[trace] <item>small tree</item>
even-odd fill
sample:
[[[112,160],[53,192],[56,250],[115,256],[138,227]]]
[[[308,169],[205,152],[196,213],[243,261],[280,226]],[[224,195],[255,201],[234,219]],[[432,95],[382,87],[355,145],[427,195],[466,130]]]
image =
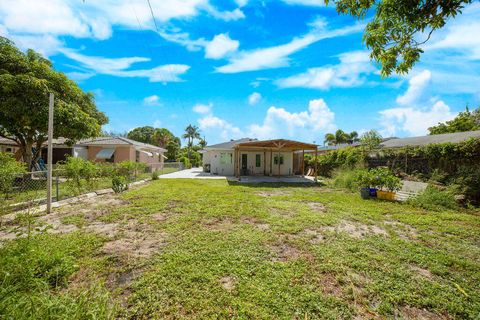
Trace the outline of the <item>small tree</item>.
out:
[[[18,174],[22,174],[26,172],[25,166],[21,163],[15,160],[13,156],[6,153],[0,152],[0,192],[5,196],[5,200],[12,191],[15,178]]]
[[[378,147],[382,141],[382,136],[375,130],[371,130],[369,131],[368,131],[363,134],[362,135],[360,139],[361,144],[367,148],[368,150],[372,150]]]

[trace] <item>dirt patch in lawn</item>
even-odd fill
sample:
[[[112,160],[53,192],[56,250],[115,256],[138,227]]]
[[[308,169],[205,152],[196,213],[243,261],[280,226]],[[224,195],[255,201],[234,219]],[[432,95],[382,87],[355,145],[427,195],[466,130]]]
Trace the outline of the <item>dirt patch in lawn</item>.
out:
[[[297,248],[289,244],[283,242],[279,242],[269,247],[273,255],[272,257],[272,261],[280,262],[284,262],[294,260],[301,258],[305,258],[309,260],[313,260],[314,259],[312,255],[307,253],[303,252]]]
[[[421,309],[416,307],[410,306],[404,306],[395,314],[396,318],[414,320],[438,320],[449,319],[449,317],[443,315],[439,315],[425,309]]]
[[[209,218],[203,221],[202,223],[204,227],[205,228],[211,231],[222,232],[228,231],[234,228],[235,227],[235,223],[230,218],[222,217],[216,217],[212,218]]]
[[[391,227],[396,235],[397,234],[401,239],[407,240],[416,239],[418,238],[418,234],[417,230],[413,227],[409,225],[396,221],[387,220],[383,222],[383,223],[388,226],[392,226]]]
[[[322,230],[332,232],[342,232],[346,233],[350,236],[356,238],[363,238],[369,235],[375,235],[386,236],[389,234],[385,230],[375,225],[367,225],[346,220],[342,220],[340,223],[335,226],[326,226],[322,228]]]
[[[240,219],[243,223],[251,225],[257,228],[262,231],[265,231],[270,229],[270,225],[259,220],[259,219],[252,217],[243,217]]]
[[[314,229],[306,229],[301,232],[300,231],[300,235],[306,237],[311,244],[317,244],[323,242],[325,239],[325,237],[320,230]]]
[[[290,195],[291,193],[290,191],[278,190],[271,190],[267,191],[261,191],[257,193],[255,193],[259,196],[264,197],[281,196],[286,195]]]
[[[432,279],[433,277],[432,273],[428,270],[415,265],[410,265],[409,268],[414,272],[419,275],[428,279]]]
[[[227,291],[233,291],[235,288],[235,280],[233,277],[229,276],[225,276],[221,278],[220,277],[219,282],[223,289],[224,289]]]
[[[316,202],[307,202],[307,205],[312,211],[317,212],[324,212],[326,211],[326,207],[322,203]]]
[[[342,288],[338,281],[334,275],[330,273],[328,273],[323,275],[320,279],[320,284],[322,291],[326,294],[332,295],[338,297],[342,296]]]

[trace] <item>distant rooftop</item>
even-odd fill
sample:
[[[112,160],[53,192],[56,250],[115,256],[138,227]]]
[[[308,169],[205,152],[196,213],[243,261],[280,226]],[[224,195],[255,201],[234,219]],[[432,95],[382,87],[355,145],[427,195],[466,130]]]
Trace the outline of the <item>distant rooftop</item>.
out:
[[[116,145],[114,146],[123,145],[127,146],[130,145],[140,148],[160,151],[164,152],[168,151],[163,148],[149,144],[144,143],[133,140],[123,137],[98,137],[100,138],[88,139],[79,141],[76,145],[81,146],[103,146]]]
[[[206,150],[213,149],[233,149],[236,145],[240,143],[244,143],[253,141],[257,141],[257,139],[247,138],[240,138],[242,139],[233,140],[233,139],[227,142],[225,142],[213,145],[206,146],[204,149]]]
[[[458,143],[467,140],[471,138],[480,138],[480,130],[474,131],[452,133],[433,135],[422,136],[405,138],[398,138],[390,139],[386,141],[382,142],[381,146],[385,148],[397,148],[409,146],[423,146],[431,144],[449,143]]]

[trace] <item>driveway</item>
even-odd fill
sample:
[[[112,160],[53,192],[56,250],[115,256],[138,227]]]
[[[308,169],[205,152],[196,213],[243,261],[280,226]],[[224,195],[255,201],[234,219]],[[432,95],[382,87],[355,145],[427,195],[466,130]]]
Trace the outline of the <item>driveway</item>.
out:
[[[205,173],[202,168],[190,168],[192,169],[188,169],[166,174],[159,176],[160,179],[173,179],[171,178],[180,179],[226,179],[228,178],[224,176],[220,176],[212,175],[209,173]]]
[[[266,176],[242,176],[240,180],[233,176],[224,176],[212,175],[208,173],[203,172],[202,168],[193,168],[166,174],[159,176],[160,179],[214,179],[221,180],[236,181],[242,183],[314,183],[314,177],[289,176],[274,177]]]

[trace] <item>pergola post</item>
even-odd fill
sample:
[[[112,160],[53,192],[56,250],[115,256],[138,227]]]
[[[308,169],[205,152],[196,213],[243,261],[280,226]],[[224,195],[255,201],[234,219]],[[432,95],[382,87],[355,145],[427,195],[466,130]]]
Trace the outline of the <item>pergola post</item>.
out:
[[[270,165],[269,172],[270,174],[269,173],[270,177],[273,173],[273,149],[270,149]]]
[[[280,162],[281,164],[280,159],[280,150],[279,148],[277,160],[278,164],[278,177],[280,177]]]
[[[265,177],[266,173],[266,151],[264,148],[264,158],[263,161],[264,159],[263,163],[264,161],[263,169],[264,167],[263,173]]]
[[[318,161],[317,156],[318,158],[318,149],[316,146],[315,153],[315,177],[314,181],[317,182],[318,180],[318,164],[317,166]]]
[[[302,177],[306,176],[305,175],[304,170],[304,161],[305,163],[304,158],[304,151],[306,150],[302,149],[301,165],[302,171]]]

